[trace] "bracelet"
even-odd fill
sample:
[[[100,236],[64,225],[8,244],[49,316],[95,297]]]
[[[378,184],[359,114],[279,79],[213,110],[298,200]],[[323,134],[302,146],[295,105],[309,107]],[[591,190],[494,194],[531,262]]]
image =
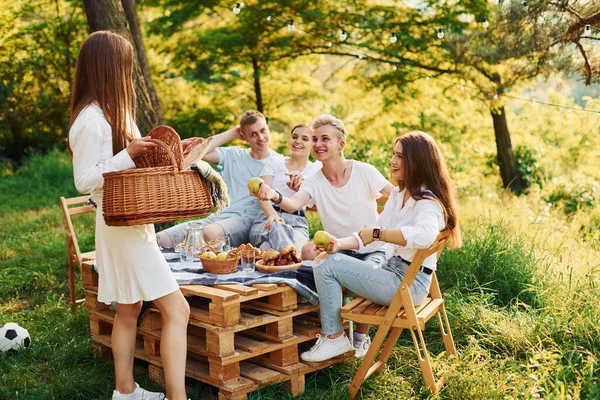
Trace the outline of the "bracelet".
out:
[[[280,204],[282,202],[283,198],[282,194],[278,191],[275,192],[278,194],[278,199],[274,201],[272,199],[272,203],[276,205]]]

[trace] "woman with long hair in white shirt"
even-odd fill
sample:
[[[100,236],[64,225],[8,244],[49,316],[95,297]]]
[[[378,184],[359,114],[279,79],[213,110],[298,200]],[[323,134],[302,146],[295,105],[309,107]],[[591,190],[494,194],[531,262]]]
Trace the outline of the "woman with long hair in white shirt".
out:
[[[189,306],[157,245],[153,224],[125,227],[108,227],[102,216],[103,173],[135,168],[133,159],[157,145],[148,138],[142,138],[135,123],[136,105],[132,73],[135,54],[132,46],[125,38],[107,31],[92,32],[82,44],[78,57],[73,85],[69,139],[69,146],[73,159],[75,186],[81,193],[90,193],[97,203],[96,230],[95,241],[99,279],[98,302],[116,302],[116,311],[111,339],[116,381],[112,399],[162,400],[165,394],[145,391],[133,379],[133,363],[136,340],[137,320],[143,300],[150,301],[160,310],[162,319],[161,352],[168,397],[172,400],[186,399],[185,385],[186,341]]]
[[[301,123],[292,128],[289,141],[290,157],[274,157],[266,161],[260,175],[267,185],[280,192],[287,197],[291,197],[296,193],[304,179],[309,177],[322,168],[320,160],[313,163],[309,160],[312,144],[312,131],[307,123]],[[309,240],[308,222],[303,208],[293,212],[288,212],[269,202],[264,200],[259,202],[262,210],[255,219],[250,230],[250,242],[256,247],[263,249],[272,248],[280,252],[287,245],[293,245],[300,251]]]
[[[391,179],[399,185],[392,192],[383,211],[373,226],[366,227],[345,238],[332,238],[325,251],[329,254],[324,262],[314,268],[314,276],[319,297],[322,332],[315,345],[300,357],[305,361],[318,363],[349,351],[352,347],[343,332],[340,311],[342,304],[342,287],[377,304],[386,306],[390,304],[418,249],[429,247],[442,230],[449,230],[451,234],[451,247],[460,247],[462,241],[458,221],[455,191],[444,160],[434,139],[428,134],[412,130],[396,140],[391,161]],[[429,291],[431,275],[436,269],[437,260],[435,254],[426,258],[411,287],[411,294],[416,306],[423,302]],[[374,268],[372,264],[341,254],[332,254],[342,250],[367,248],[381,242],[387,260],[381,268]]]

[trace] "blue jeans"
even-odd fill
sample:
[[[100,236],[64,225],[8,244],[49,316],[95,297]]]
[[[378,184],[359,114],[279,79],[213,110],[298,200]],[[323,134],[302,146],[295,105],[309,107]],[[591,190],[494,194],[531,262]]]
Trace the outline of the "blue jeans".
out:
[[[271,248],[280,251],[287,245],[294,245],[298,251],[301,251],[304,244],[308,242],[309,238],[309,234],[308,223],[306,217],[280,211],[276,213],[284,219],[285,223],[274,223],[270,230],[266,230],[264,225],[268,218],[266,214],[262,212],[254,219],[252,227],[250,229],[249,235],[250,243],[254,246],[264,250]]]
[[[328,255],[326,261],[313,270],[316,286],[319,297],[322,332],[327,335],[342,332],[342,320],[340,314],[340,310],[342,306],[342,285],[358,296],[366,298],[379,305],[389,306],[397,292],[401,280],[408,269],[408,265],[397,257],[393,257],[384,263],[395,270],[393,271],[382,269],[382,263],[365,261],[343,254],[337,253]],[[427,297],[431,281],[431,276],[419,271],[410,289],[414,304],[419,305]],[[373,258],[373,252],[369,257]]]

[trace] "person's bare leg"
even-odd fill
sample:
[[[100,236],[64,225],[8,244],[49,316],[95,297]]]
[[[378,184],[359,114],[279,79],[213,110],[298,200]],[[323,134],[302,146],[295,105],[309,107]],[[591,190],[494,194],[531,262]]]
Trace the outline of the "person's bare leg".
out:
[[[117,303],[116,312],[111,338],[115,369],[116,386],[116,390],[124,394],[132,393],[136,388],[133,373],[133,369],[134,353],[136,340],[137,320],[142,305],[141,301],[133,304],[121,304]]]
[[[173,244],[169,236],[164,232],[159,232],[156,234],[158,245],[164,248],[172,248]]]
[[[164,368],[167,396],[168,400],[183,400],[187,399],[185,387],[185,373],[187,354],[187,329],[190,310],[189,305],[180,290],[178,290],[172,293],[155,300],[153,302],[160,311],[162,320],[162,328],[160,350]]]
[[[304,245],[302,249],[302,259],[305,260],[314,260],[322,251],[323,250],[316,249],[314,243],[315,242],[310,241]]]
[[[224,237],[225,233],[221,225],[217,224],[210,224],[203,228],[203,230],[204,238],[207,242],[213,240]]]

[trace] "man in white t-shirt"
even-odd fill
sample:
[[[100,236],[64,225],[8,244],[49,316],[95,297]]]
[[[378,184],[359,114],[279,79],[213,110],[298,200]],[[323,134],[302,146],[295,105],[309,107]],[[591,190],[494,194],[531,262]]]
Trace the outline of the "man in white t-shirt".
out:
[[[203,226],[204,239],[208,241],[223,237],[230,236],[231,246],[238,246],[243,243],[248,243],[248,234],[254,220],[261,209],[257,200],[248,193],[247,184],[251,178],[259,175],[264,166],[265,161],[273,157],[283,157],[270,148],[270,132],[265,116],[258,111],[252,110],[244,113],[241,117],[239,126],[214,136],[208,150],[202,159],[210,163],[217,164],[223,169],[222,176],[228,188],[228,194],[231,202],[229,207],[219,211],[199,221]],[[188,223],[183,223],[157,233],[159,244],[164,247],[171,247],[182,241]],[[219,147],[234,139],[242,139],[248,142],[250,148],[244,148],[236,146]]]
[[[377,217],[377,207],[376,200],[380,192],[387,197],[394,188],[377,169],[369,164],[353,160],[346,160],[343,153],[347,136],[347,132],[342,121],[328,114],[324,114],[317,117],[311,124],[313,131],[313,142],[312,149],[317,160],[322,161],[322,169],[304,181],[298,192],[290,198],[285,197],[279,192],[272,189],[267,185],[262,186],[258,196],[261,200],[270,200],[286,212],[294,212],[304,206],[312,199],[317,207],[324,230],[336,237],[345,237],[373,224]],[[309,242],[302,250],[303,259],[313,260],[321,251],[315,248],[313,243]]]

